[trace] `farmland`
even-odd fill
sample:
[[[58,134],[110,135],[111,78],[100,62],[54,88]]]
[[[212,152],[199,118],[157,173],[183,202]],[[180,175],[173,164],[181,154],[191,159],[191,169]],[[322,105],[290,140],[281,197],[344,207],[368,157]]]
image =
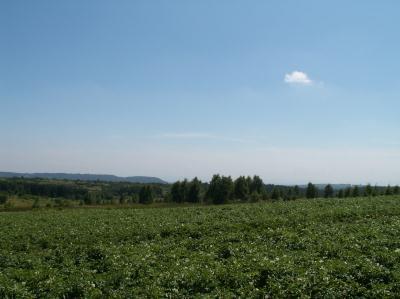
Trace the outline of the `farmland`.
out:
[[[400,196],[381,196],[370,198],[318,199],[206,206],[162,208],[110,208],[42,209],[25,212],[0,212],[0,298],[72,298],[203,297],[342,297],[347,296],[380,297],[393,296],[400,293]]]

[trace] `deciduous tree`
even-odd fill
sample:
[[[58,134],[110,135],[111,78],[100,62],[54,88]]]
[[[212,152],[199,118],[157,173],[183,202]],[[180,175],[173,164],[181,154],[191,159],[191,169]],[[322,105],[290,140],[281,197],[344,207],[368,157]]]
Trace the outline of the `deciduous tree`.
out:
[[[218,175],[214,175],[210,183],[206,194],[206,198],[215,204],[220,204],[228,202],[231,198],[233,193],[233,184],[232,180],[230,176],[228,177]]]
[[[188,185],[187,197],[187,201],[193,203],[199,203],[201,200],[200,196],[201,186],[201,182],[195,177]]]
[[[249,195],[249,187],[248,182],[244,176],[239,176],[234,182],[234,195],[235,199],[238,199],[244,201],[248,199]]]

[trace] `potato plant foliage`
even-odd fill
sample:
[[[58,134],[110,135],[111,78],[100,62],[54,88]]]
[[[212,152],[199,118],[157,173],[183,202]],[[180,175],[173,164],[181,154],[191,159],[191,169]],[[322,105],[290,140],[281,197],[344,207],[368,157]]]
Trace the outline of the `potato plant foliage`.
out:
[[[398,296],[400,292],[400,197],[388,196],[371,198],[331,199],[302,200],[286,202],[167,208],[123,209],[94,208],[0,213],[0,298],[194,298],[215,297],[268,298],[308,297],[319,298],[366,297],[372,298]]]

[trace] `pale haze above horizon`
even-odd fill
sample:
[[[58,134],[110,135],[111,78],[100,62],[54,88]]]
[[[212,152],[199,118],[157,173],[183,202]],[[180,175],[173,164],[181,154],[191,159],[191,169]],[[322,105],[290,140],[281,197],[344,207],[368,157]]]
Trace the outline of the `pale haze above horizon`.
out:
[[[169,181],[197,176],[206,182],[216,173],[233,176],[258,174],[267,183],[284,184],[325,183],[400,185],[400,75],[399,1],[260,1],[212,0],[196,1],[170,0],[144,1],[23,1],[17,0],[0,2],[0,171],[27,172],[54,172],[112,174],[123,176],[154,176]]]

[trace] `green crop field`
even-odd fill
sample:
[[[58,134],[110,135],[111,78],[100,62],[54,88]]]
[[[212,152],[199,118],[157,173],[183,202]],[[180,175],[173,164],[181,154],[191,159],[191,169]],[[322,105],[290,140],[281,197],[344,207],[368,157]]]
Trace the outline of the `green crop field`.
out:
[[[240,297],[244,298],[309,297],[339,298],[346,297],[398,297],[400,293],[400,197],[387,196],[374,198],[301,200],[286,202],[167,208],[122,209],[92,208],[57,210],[40,210],[25,212],[0,212],[0,298],[77,298],[200,297],[223,298]]]

